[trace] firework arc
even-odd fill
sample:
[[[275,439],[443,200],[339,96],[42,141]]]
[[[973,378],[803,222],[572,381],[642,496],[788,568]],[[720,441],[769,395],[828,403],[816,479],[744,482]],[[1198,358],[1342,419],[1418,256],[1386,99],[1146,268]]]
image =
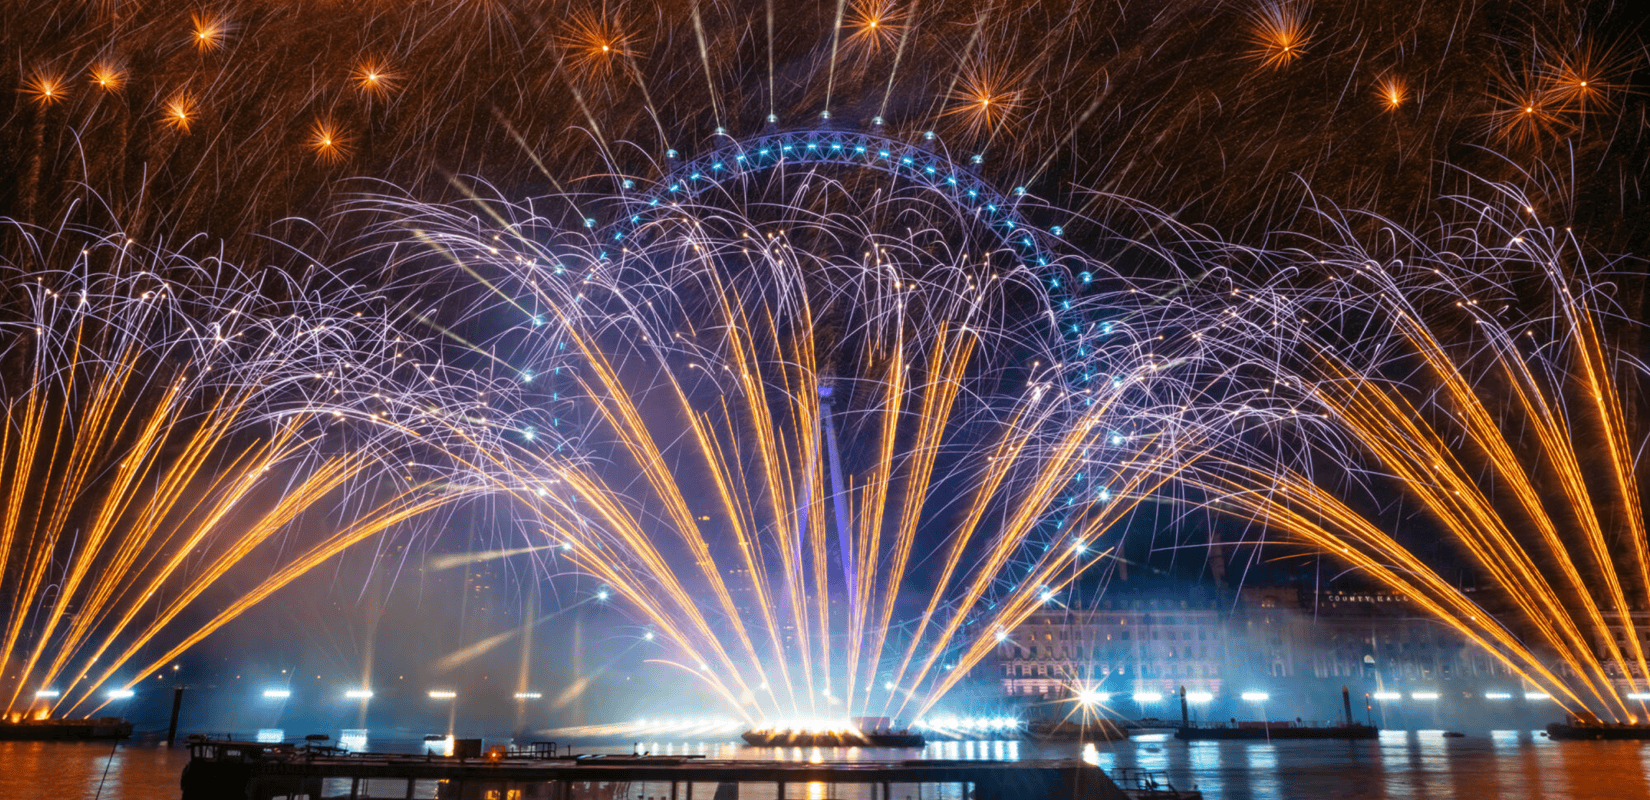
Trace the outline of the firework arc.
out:
[[[1100,537],[1154,491],[1195,443],[1178,440],[1176,416],[1196,390],[1162,367],[1168,347],[1145,331],[1093,322],[1131,301],[1100,289],[1058,297],[1066,271],[1102,274],[1108,267],[1077,254],[1054,259],[1013,203],[933,153],[864,134],[797,132],[738,142],[669,170],[656,188],[625,194],[626,222],[604,226],[545,210],[561,202],[578,210],[577,195],[514,201],[499,196],[456,207],[387,198],[381,208],[429,247],[395,254],[396,270],[475,286],[477,299],[430,310],[446,330],[493,331],[464,341],[493,370],[485,425],[448,413],[428,417],[478,477],[508,495],[574,570],[601,581],[672,650],[667,659],[752,724],[923,714],[1035,610],[1051,602],[1104,552]],[[816,212],[806,191],[830,191],[821,180],[750,217],[712,193],[717,184],[790,164],[824,162],[885,171],[947,199],[846,197],[844,211]],[[1077,355],[1090,329],[1105,341],[1107,371]],[[897,203],[898,234],[877,228],[888,203]],[[1015,251],[1012,264],[989,255]]]
[[[139,246],[127,234],[13,225],[37,244],[27,255],[0,260],[0,277],[18,292],[0,312],[0,353],[21,368],[0,378],[0,396],[13,426],[0,439],[0,468],[10,488],[0,522],[0,661],[9,666],[0,686],[5,714],[39,716],[95,710],[108,702],[98,690],[112,683],[124,689],[138,683],[251,606],[345,549],[444,504],[442,494],[428,491],[405,455],[417,448],[399,422],[416,396],[415,346],[398,338],[390,321],[369,315],[371,296],[339,285],[322,267],[290,280],[295,300],[271,300],[261,276],[226,263],[201,264],[164,245]],[[259,579],[253,566],[278,553],[276,574]],[[332,532],[317,546],[299,536],[320,527]]]
[[[1641,610],[1650,594],[1650,557],[1636,464],[1633,377],[1643,366],[1616,342],[1642,334],[1643,326],[1616,307],[1607,273],[1587,264],[1588,248],[1572,229],[1544,223],[1531,200],[1514,186],[1490,185],[1489,199],[1463,198],[1456,220],[1418,232],[1389,230],[1380,245],[1367,244],[1346,220],[1326,211],[1338,235],[1293,251],[1249,252],[1256,262],[1284,265],[1268,282],[1235,270],[1218,274],[1219,290],[1200,294],[1207,308],[1184,308],[1185,318],[1206,320],[1198,336],[1261,376],[1242,411],[1252,434],[1223,437],[1213,453],[1177,476],[1219,508],[1327,555],[1398,594],[1475,644],[1568,712],[1627,723],[1645,719],[1643,696],[1650,668]],[[1477,577],[1470,591],[1445,576],[1463,564]],[[1400,519],[1394,497],[1421,510]]]

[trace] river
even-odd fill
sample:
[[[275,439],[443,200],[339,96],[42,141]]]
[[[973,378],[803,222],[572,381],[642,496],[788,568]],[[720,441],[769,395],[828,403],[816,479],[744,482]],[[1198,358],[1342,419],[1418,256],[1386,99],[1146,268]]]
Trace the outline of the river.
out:
[[[1514,800],[1650,800],[1650,742],[1553,742],[1530,731],[1501,731],[1449,740],[1438,731],[1388,731],[1377,741],[1200,742],[1182,743],[1162,734],[1097,745],[1040,745],[1024,742],[932,742],[921,755],[934,758],[1042,759],[1081,756],[1105,768],[1134,767],[1160,772],[1178,788],[1199,788],[1209,800],[1433,800],[1495,798]],[[187,750],[150,743],[58,743],[0,742],[0,795],[31,800],[172,800],[179,797],[178,778],[188,758]],[[701,754],[711,758],[860,759],[913,757],[913,751],[835,751],[753,748],[724,743],[662,742],[641,745],[652,753]],[[415,741],[371,741],[371,750],[412,752],[423,745]],[[578,747],[580,752],[628,752],[625,746]]]

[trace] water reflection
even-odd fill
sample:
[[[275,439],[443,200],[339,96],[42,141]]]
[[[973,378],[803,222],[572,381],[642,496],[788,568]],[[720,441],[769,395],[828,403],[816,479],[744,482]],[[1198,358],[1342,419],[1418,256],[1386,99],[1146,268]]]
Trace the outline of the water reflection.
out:
[[[1207,800],[1317,800],[1347,797],[1359,800],[1399,800],[1405,798],[1505,798],[1512,800],[1650,798],[1650,744],[1635,742],[1555,742],[1522,730],[1502,730],[1446,740],[1439,732],[1388,732],[1373,742],[1179,742],[1164,734],[1134,741],[1058,744],[1003,740],[935,742],[920,750],[797,748],[750,748],[731,742],[676,740],[637,745],[641,751],[670,755],[701,755],[711,759],[781,759],[794,761],[897,760],[916,758],[992,759],[1005,761],[1080,758],[1105,770],[1121,767],[1156,771],[1176,787],[1200,789]],[[174,797],[187,750],[140,743],[102,744],[0,742],[0,774],[8,785],[53,786],[52,797],[93,797],[102,782],[104,798]],[[809,783],[787,786],[786,800],[872,800],[863,786]],[[958,787],[896,786],[892,800],[967,800]],[[393,739],[379,734],[370,739],[374,751],[422,753],[426,743],[415,739]],[[573,745],[574,753],[630,753],[633,742]],[[366,730],[330,730],[342,745],[365,750]],[[774,785],[741,787],[741,800],[775,800]],[[634,786],[629,797],[670,798],[670,786]],[[450,752],[452,739],[429,742],[437,752]],[[701,787],[700,800],[710,797]]]
[[[340,732],[338,740],[338,747],[353,752],[364,752],[368,750],[368,729],[345,729]]]
[[[1444,730],[1423,730],[1415,732],[1420,747],[1418,761],[1421,770],[1424,774],[1418,783],[1430,787],[1437,787],[1435,796],[1442,798],[1453,798],[1457,796],[1457,787],[1454,777],[1449,749],[1454,740],[1446,737]]]
[[[1218,742],[1203,741],[1187,742],[1188,764],[1189,771],[1201,780],[1196,787],[1206,792],[1205,797],[1219,797],[1225,787],[1222,779],[1223,749]]]

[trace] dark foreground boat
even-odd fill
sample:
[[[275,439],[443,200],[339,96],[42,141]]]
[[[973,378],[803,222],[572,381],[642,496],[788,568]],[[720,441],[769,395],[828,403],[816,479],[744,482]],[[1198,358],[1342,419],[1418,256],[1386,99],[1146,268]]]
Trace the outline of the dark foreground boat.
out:
[[[0,741],[78,741],[124,739],[131,737],[133,729],[132,723],[114,717],[81,719],[57,719],[10,721],[0,721]]]
[[[901,748],[923,747],[926,741],[922,734],[906,730],[836,731],[753,730],[742,733],[741,737],[748,745],[768,747],[856,747]]]
[[[1287,739],[1295,740],[1320,739],[1351,740],[1376,739],[1380,730],[1372,725],[1342,724],[1324,726],[1300,724],[1296,722],[1241,721],[1234,724],[1221,723],[1202,725],[1187,725],[1176,729],[1175,738],[1182,740],[1232,740]]]
[[[1593,722],[1550,723],[1546,729],[1546,734],[1549,739],[1560,740],[1650,740],[1650,725],[1640,724]]]

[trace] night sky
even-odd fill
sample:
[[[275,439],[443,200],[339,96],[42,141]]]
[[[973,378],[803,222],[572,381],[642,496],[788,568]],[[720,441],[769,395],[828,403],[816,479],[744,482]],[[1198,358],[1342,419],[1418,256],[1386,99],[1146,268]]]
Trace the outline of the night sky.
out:
[[[4,3],[0,20],[0,196],[4,323],[0,379],[14,435],[26,439],[27,399],[55,384],[64,434],[83,437],[93,400],[62,378],[42,379],[32,339],[49,286],[101,286],[112,295],[169,287],[195,309],[236,307],[271,320],[304,313],[350,329],[334,376],[321,349],[293,352],[364,415],[325,434],[396,466],[329,486],[333,499],[295,515],[141,651],[144,662],[341,527],[442,473],[433,439],[358,432],[394,410],[379,395],[415,384],[472,419],[530,403],[547,439],[571,389],[544,377],[528,391],[458,378],[522,383],[524,352],[554,360],[519,319],[537,288],[439,266],[448,257],[407,232],[420,225],[487,248],[483,229],[532,214],[536,253],[623,222],[622,183],[657,181],[684,160],[764,133],[873,133],[937,153],[1007,196],[1027,195],[1030,225],[1061,225],[1057,253],[1157,289],[1191,274],[1220,274],[1217,294],[1107,312],[1117,319],[1154,319],[1187,360],[1239,357],[1188,345],[1230,286],[1321,311],[1322,338],[1292,334],[1379,378],[1420,381],[1416,358],[1358,339],[1382,320],[1379,304],[1341,303],[1352,241],[1379,242],[1389,228],[1413,230],[1436,262],[1478,275],[1517,319],[1551,320],[1559,292],[1508,260],[1482,268],[1448,249],[1474,199],[1513,185],[1546,227],[1572,235],[1598,296],[1610,363],[1622,366],[1623,452],[1642,453],[1645,272],[1650,151],[1643,12],[1626,3],[1120,2],[537,2],[533,0],[233,0],[207,4],[129,0]],[[633,713],[635,684],[674,686],[646,618],[594,594],[605,582],[555,555],[544,517],[514,513],[509,500],[484,496],[457,502],[336,552],[177,660],[213,688],[301,678],[331,687],[359,681],[514,688],[532,660],[535,688],[571,687],[536,724],[598,722]],[[748,180],[708,201],[727,241],[813,215],[835,220],[791,241],[823,265],[884,237],[912,243],[901,259],[926,283],[990,232],[880,171],[822,167],[829,189]],[[96,494],[134,449],[150,447],[161,464],[188,450],[184,439],[153,443],[128,430],[111,440],[63,515],[61,541],[41,549],[28,532],[51,528],[45,510],[7,519],[4,585],[22,594],[6,601],[8,695],[41,624],[97,516]],[[1452,581],[1483,574],[1470,548],[1439,542],[1441,525],[1341,463],[1319,475],[1307,432],[1247,432],[1242,459],[1264,451],[1345,493],[1351,506],[1412,536],[1413,551]],[[1143,503],[1114,523],[1146,575],[1207,584],[1209,539],[1255,542],[1266,527],[1186,503]],[[1060,337],[1026,335],[1044,310],[1035,280],[991,301],[1007,343],[981,349],[1016,364],[967,367],[985,431],[1003,386],[1038,380]],[[1316,581],[1326,570],[1318,548],[1282,545],[1224,550],[1231,576]],[[839,294],[822,306],[816,335],[831,348],[872,352],[861,311]],[[182,494],[202,497],[264,433],[238,422]],[[33,502],[63,490],[46,456],[5,450],[7,476]],[[98,352],[147,376],[202,377],[199,352],[167,349],[131,360]],[[247,502],[271,503],[336,449],[286,460]],[[269,391],[284,361],[245,396],[271,420],[323,395]],[[1196,388],[1231,403],[1261,371],[1235,367]],[[156,379],[116,393],[133,418],[163,404]],[[124,341],[108,329],[163,324],[128,309],[100,318],[92,343]],[[849,469],[869,470],[870,423],[854,416]],[[1278,345],[1266,366],[1301,375],[1323,363]],[[536,551],[440,569],[431,557],[541,547]],[[222,385],[203,380],[179,419],[202,420]],[[286,330],[272,324],[252,348],[265,365],[280,359]],[[1575,388],[1574,359],[1538,350],[1560,388]],[[1611,441],[1577,438],[1584,466],[1601,475]],[[826,353],[831,370],[870,375],[885,361]],[[915,596],[942,580],[937,558],[910,566]],[[654,383],[687,363],[644,361],[625,374]],[[1170,488],[1176,502],[1218,495],[1215,477]],[[699,284],[660,282],[687,307],[717,295]],[[1466,373],[1500,393],[1494,366],[1462,357]],[[81,253],[131,245],[157,255],[126,261]],[[1103,566],[1071,586],[1089,596],[1115,574]],[[649,400],[651,426],[683,426],[683,417]],[[692,307],[648,329],[662,335],[691,326]],[[588,339],[633,356],[614,327]],[[646,494],[612,475],[626,464],[605,452],[604,481]],[[1521,458],[1537,450],[1521,427],[1506,435]],[[142,621],[162,612],[146,598],[123,597]],[[682,478],[695,501],[710,493],[710,477]],[[1603,513],[1612,526],[1635,513],[1617,498]],[[1336,452],[1357,450],[1356,435],[1330,430]],[[1626,560],[1632,543],[1612,537],[1602,548]],[[1551,490],[1563,479],[1541,466],[1534,484]],[[476,714],[504,720],[513,708],[503,701]],[[1437,289],[1399,276],[1393,292]],[[1475,323],[1456,317],[1433,330],[1458,333]],[[1482,477],[1495,469],[1469,457],[1461,469]],[[919,619],[924,604],[901,601],[900,616]],[[701,406],[718,396],[716,386],[696,385]],[[219,533],[195,554],[231,547]],[[875,392],[850,388],[855,412]],[[62,626],[97,603],[77,601]],[[1164,321],[1177,308],[1199,321]]]

